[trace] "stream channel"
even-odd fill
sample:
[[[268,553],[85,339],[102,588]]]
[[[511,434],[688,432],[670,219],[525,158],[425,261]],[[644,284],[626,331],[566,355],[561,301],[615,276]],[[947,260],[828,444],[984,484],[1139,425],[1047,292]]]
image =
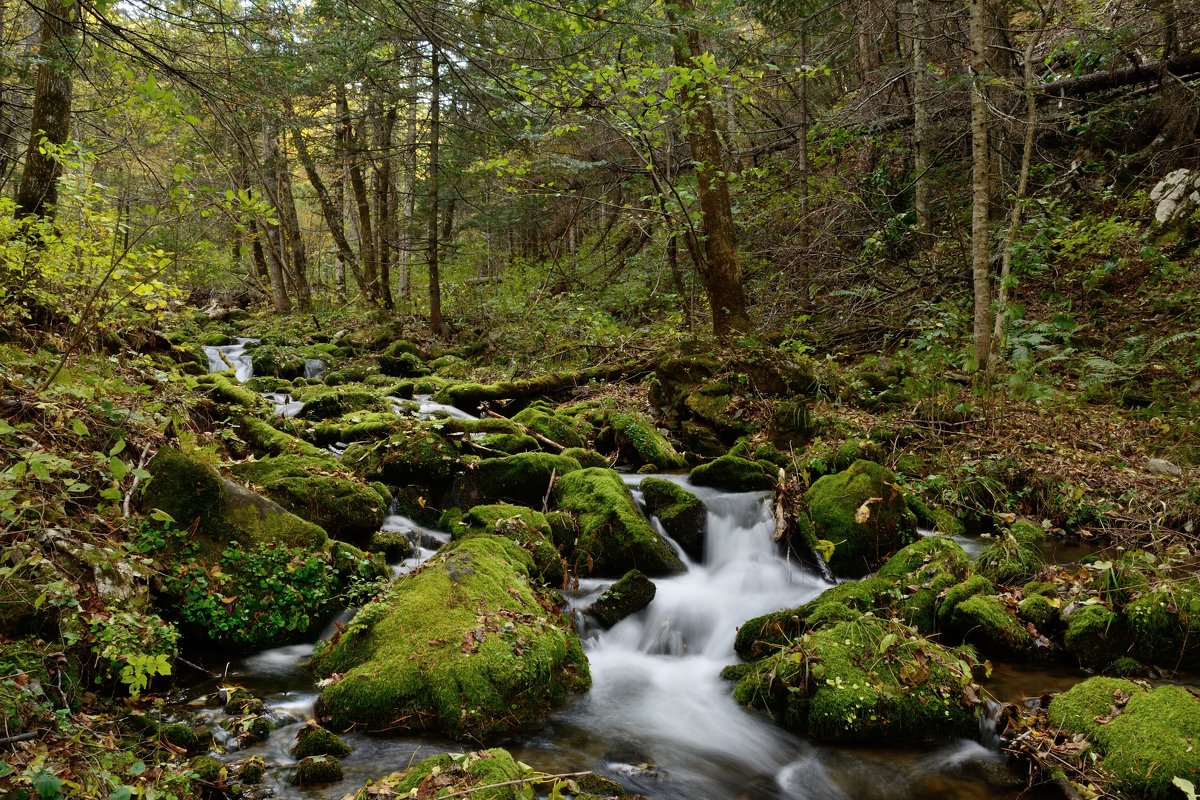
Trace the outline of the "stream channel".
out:
[[[1012,771],[984,731],[978,740],[958,740],[924,748],[817,746],[787,732],[762,715],[737,706],[719,671],[737,660],[732,644],[739,624],[768,611],[803,604],[829,587],[822,579],[776,553],[768,493],[730,493],[688,484],[686,475],[660,475],[694,492],[708,508],[708,529],[704,563],[692,562],[676,547],[688,568],[684,574],[656,580],[657,593],[651,605],[608,630],[595,628],[581,612],[611,581],[585,580],[567,599],[578,624],[593,676],[593,688],[552,715],[543,725],[493,745],[505,747],[517,758],[545,774],[594,770],[653,800],[918,800],[1001,800],[1063,796],[1055,789],[1027,791],[1025,776]],[[311,717],[317,690],[305,663],[314,645],[301,644],[266,651],[228,663],[204,665],[226,677],[194,686],[184,699],[198,702],[222,683],[243,685],[266,702],[279,726],[266,741],[229,755],[229,761],[260,754],[268,763],[268,785],[280,798],[340,798],[363,784],[433,754],[471,749],[471,745],[432,738],[383,738],[351,733],[343,737],[355,750],[342,761],[346,779],[331,786],[298,788],[286,784],[291,746],[298,728]],[[1008,669],[989,687],[1003,702],[1068,687],[1083,676]],[[385,520],[384,529],[403,532],[419,546],[418,557],[393,567],[400,576],[450,538],[394,514]],[[241,374],[253,371],[239,344],[223,352]],[[464,413],[420,399],[418,413]],[[625,481],[640,502],[637,485],[645,475],[628,475]],[[229,369],[212,351],[213,369]]]

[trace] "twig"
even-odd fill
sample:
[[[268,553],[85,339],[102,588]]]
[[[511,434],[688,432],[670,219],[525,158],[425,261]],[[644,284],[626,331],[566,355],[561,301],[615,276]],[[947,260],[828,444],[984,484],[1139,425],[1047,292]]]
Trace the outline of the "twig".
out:
[[[568,448],[563,445],[558,443],[533,430],[522,424],[510,419],[495,411],[488,409],[486,413],[491,417],[508,420],[536,440],[543,444],[553,448],[560,452]]]
[[[46,732],[43,728],[38,730],[31,731],[11,736],[0,738],[0,745],[6,745],[39,738],[42,734]]]
[[[445,798],[462,797],[484,790],[528,783],[538,783],[565,778],[581,777],[592,774],[592,771],[534,776],[469,788],[441,796]]]

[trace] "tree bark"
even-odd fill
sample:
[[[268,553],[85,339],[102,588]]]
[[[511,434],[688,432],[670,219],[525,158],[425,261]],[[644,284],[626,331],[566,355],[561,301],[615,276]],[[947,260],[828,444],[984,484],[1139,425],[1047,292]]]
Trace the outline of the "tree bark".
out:
[[[377,257],[379,268],[379,288],[381,300],[385,309],[394,309],[394,303],[391,288],[391,267],[396,249],[394,195],[394,182],[392,168],[392,138],[398,111],[393,104],[384,112],[376,114],[373,127],[375,159],[374,184],[375,213],[377,236]]]
[[[912,59],[913,91],[912,102],[914,119],[913,136],[914,158],[914,201],[918,233],[925,238],[932,233],[932,218],[930,206],[929,157],[928,77],[925,54],[925,39],[928,34],[928,21],[927,0],[912,0],[913,29],[912,34]]]
[[[293,306],[286,290],[284,272],[285,253],[279,226],[262,223],[266,241],[265,248],[272,305],[277,313],[288,313]],[[278,178],[281,158],[279,150],[278,131],[272,122],[264,119],[263,128],[263,175],[264,189],[270,202],[278,209],[280,204]]]
[[[286,158],[281,155],[278,166],[279,221],[287,255],[288,275],[298,307],[305,312],[311,311],[312,307],[311,289],[308,279],[308,265],[306,248],[296,208],[291,177],[290,166]]]
[[[369,200],[354,132],[352,127],[345,87],[339,86],[336,92],[336,101],[340,118],[340,140],[348,165],[348,172],[357,215],[358,227],[359,250],[365,298],[370,305],[379,305],[378,278]]]
[[[969,0],[970,16],[971,80],[972,182],[972,239],[971,256],[974,297],[974,314],[973,333],[976,368],[982,371],[987,369],[993,324],[989,237],[990,181],[989,110],[985,93],[988,69],[986,12],[984,0]]]
[[[1200,72],[1200,51],[1142,65],[1070,77],[1043,84],[1038,93],[1044,98],[1052,99],[1081,97],[1093,93],[1141,83],[1148,83],[1161,80],[1168,75],[1184,75]]]
[[[332,199],[302,134],[298,129],[293,129],[293,139],[296,144],[297,155],[314,190],[327,225],[335,242],[341,267],[340,290],[344,300],[345,290],[345,267],[349,266],[352,274],[361,291],[365,291],[363,279],[358,267],[357,259],[346,235],[344,226],[340,188],[343,181],[339,179],[339,196],[337,200]]]
[[[750,328],[734,241],[734,227],[725,165],[712,104],[711,87],[707,79],[702,78],[685,92],[683,103],[692,158],[696,165],[697,189],[701,211],[701,224],[704,235],[704,257],[698,267],[711,309],[714,334],[721,337]],[[689,70],[697,68],[704,51],[699,32],[690,18],[695,12],[694,0],[679,0],[677,7],[680,13],[668,12],[672,18],[674,60],[677,67]]]
[[[78,17],[78,5],[64,0],[48,0],[44,9],[38,12],[41,19],[39,42],[39,58],[28,142],[22,176],[15,198],[17,217],[32,216],[53,216],[53,207],[57,201],[57,182],[62,168],[53,151],[69,139],[72,101],[72,81],[70,71],[71,51],[76,40],[75,21]]]
[[[412,62],[411,92],[407,102],[405,129],[404,162],[399,193],[403,199],[403,206],[401,247],[398,257],[398,291],[401,298],[408,299],[411,292],[410,274],[412,257],[417,241],[413,228],[415,215],[417,148],[417,85],[420,68],[420,58],[414,55]]]
[[[429,123],[430,129],[428,176],[427,262],[429,278],[430,320],[431,332],[440,337],[446,333],[442,317],[439,266],[439,150],[440,124],[440,77],[439,50],[436,42],[431,42],[431,70]]]

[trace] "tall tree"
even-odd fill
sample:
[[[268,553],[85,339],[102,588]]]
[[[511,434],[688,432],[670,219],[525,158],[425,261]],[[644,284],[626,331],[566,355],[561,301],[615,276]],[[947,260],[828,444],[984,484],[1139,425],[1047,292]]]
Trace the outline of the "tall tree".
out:
[[[990,118],[987,95],[989,71],[987,13],[985,0],[969,0],[969,32],[971,76],[972,206],[972,232],[971,257],[974,303],[973,338],[976,369],[987,370],[991,349],[990,342],[993,330],[992,279],[990,264],[990,224],[991,156],[989,140]]]

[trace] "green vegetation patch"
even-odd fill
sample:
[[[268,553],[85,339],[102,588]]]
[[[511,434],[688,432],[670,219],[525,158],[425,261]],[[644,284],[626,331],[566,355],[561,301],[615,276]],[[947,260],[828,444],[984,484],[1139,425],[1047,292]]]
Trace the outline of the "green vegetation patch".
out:
[[[733,492],[766,491],[775,487],[777,470],[774,465],[750,460],[731,455],[725,455],[693,468],[689,480],[697,486],[710,486]]]

